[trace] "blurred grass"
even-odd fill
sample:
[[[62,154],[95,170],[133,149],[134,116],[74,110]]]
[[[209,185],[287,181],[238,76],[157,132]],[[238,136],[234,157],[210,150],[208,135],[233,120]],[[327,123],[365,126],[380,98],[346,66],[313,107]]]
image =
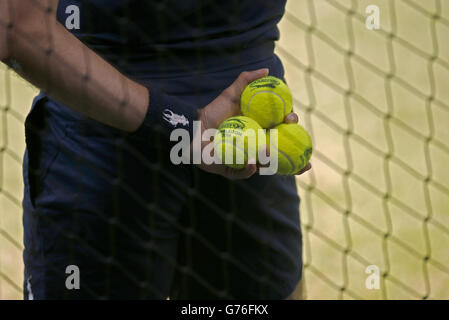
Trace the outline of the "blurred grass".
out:
[[[0,108],[1,112],[0,133],[0,177],[0,299],[22,299],[21,289],[23,278],[23,263],[22,259],[23,235],[21,216],[21,201],[23,194],[22,169],[21,164],[25,148],[24,125],[24,120],[31,104],[32,99],[38,91],[12,72],[7,70],[4,65],[0,65]]]
[[[305,278],[308,298],[332,299],[339,298],[394,299],[426,298],[449,299],[449,274],[447,248],[449,241],[449,178],[447,173],[449,129],[449,92],[444,89],[449,79],[449,1],[411,1],[407,0],[379,1],[326,0],[316,1],[288,1],[288,12],[281,24],[281,39],[277,51],[283,59],[287,70],[287,80],[295,95],[296,110],[314,138],[313,172],[297,180],[302,198],[302,218],[305,248]],[[364,26],[365,8],[371,4],[379,5],[381,16],[381,30],[371,31]],[[365,268],[372,264],[379,266],[383,277],[380,290],[365,289]],[[435,12],[442,17],[435,19]]]
[[[286,78],[295,96],[295,108],[314,139],[313,171],[297,179],[302,199],[301,216],[303,225],[306,295],[312,299],[413,299],[420,298],[449,299],[449,256],[446,251],[449,244],[449,178],[446,170],[449,159],[449,92],[446,88],[449,81],[449,1],[384,0],[289,0],[287,13],[281,24],[281,40],[276,48],[286,67]],[[20,204],[22,196],[21,160],[25,149],[23,122],[36,90],[2,66],[0,70],[0,166],[0,299],[20,299],[23,278],[21,213]],[[381,30],[371,31],[364,26],[365,7],[372,4],[379,5],[381,14]],[[380,291],[365,289],[366,266],[376,264],[383,274]]]

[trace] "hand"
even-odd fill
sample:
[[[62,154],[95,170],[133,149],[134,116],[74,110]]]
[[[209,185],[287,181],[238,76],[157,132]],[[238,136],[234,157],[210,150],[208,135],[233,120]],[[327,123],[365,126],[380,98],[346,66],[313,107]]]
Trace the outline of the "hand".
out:
[[[217,129],[222,122],[231,117],[236,116],[241,114],[240,109],[240,98],[243,91],[248,84],[260,78],[267,76],[270,70],[266,69],[260,69],[255,71],[241,73],[232,85],[223,91],[217,98],[204,108],[199,111],[199,119],[201,122],[201,132],[193,139],[201,139],[204,131],[208,129]],[[257,164],[247,164],[244,169],[239,170],[231,168],[222,164],[213,164],[207,165],[203,163],[197,166],[203,170],[212,173],[221,175],[233,180],[241,179],[245,179],[250,177],[257,172]],[[207,145],[213,142],[207,141],[201,141],[201,144],[196,143],[192,143],[192,146],[201,145],[201,150],[193,150],[193,152],[202,152]]]
[[[231,117],[236,116],[241,114],[240,109],[240,98],[243,91],[249,83],[268,75],[269,69],[260,69],[255,71],[241,73],[235,82],[221,93],[217,98],[204,108],[199,111],[199,119],[201,122],[201,132],[193,139],[200,139],[206,129],[217,129],[222,122]],[[244,169],[239,170],[231,168],[222,164],[201,164],[197,166],[203,170],[212,173],[221,175],[233,180],[246,179],[250,177],[258,171],[258,166],[255,164],[247,164]],[[298,117],[296,114],[292,113],[285,117],[285,123],[298,123]],[[209,141],[201,141],[201,151],[211,142]],[[296,174],[301,174],[311,168],[310,164],[305,168]],[[248,162],[255,163],[250,158]],[[201,152],[199,151],[193,150],[193,152]],[[192,143],[193,146],[198,144]]]

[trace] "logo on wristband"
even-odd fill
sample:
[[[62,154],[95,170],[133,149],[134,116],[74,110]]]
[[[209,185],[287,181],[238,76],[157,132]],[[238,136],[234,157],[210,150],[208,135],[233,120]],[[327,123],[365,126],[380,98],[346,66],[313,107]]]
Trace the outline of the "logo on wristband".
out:
[[[179,115],[174,113],[174,112],[169,109],[165,109],[163,113],[163,119],[175,127],[180,124],[184,126],[189,126],[189,122],[187,118],[183,115]]]

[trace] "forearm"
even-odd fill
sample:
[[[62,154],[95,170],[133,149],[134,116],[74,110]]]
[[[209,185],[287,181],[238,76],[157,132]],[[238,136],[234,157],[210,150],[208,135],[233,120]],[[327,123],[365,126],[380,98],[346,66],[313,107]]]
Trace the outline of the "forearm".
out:
[[[130,132],[136,130],[143,120],[149,103],[148,92],[146,88],[124,76],[113,67],[88,48],[56,21],[56,17],[35,6],[32,9],[40,11],[32,13],[32,20],[25,23],[15,24],[11,31],[3,27],[3,41],[7,41],[6,49],[1,53],[3,58],[7,57],[9,62],[13,61],[20,66],[19,74],[37,87],[45,91],[49,96],[79,112],[105,124]]]
[[[8,7],[8,3],[5,1],[0,1],[0,59],[1,61],[5,61],[9,56],[8,33],[8,25],[10,21],[10,17]]]

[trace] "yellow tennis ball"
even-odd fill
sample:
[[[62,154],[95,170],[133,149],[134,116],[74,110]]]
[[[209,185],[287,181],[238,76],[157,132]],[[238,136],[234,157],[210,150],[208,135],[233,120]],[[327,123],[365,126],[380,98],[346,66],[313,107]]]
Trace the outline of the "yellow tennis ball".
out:
[[[214,137],[214,148],[216,156],[220,159],[222,163],[232,168],[239,169],[243,169],[249,158],[257,161],[258,151],[266,142],[266,137],[265,133],[259,124],[253,119],[243,116],[236,116],[228,119],[221,124]]]
[[[241,96],[241,110],[242,114],[255,120],[264,128],[271,128],[283,122],[286,115],[292,112],[292,95],[290,90],[288,87],[282,80],[272,76],[268,76],[259,79],[249,84],[244,90]]]
[[[297,124],[285,124],[285,123],[272,128],[267,134],[267,143],[270,149],[270,156],[277,156],[278,164],[277,174],[284,175],[293,175],[305,168],[310,159],[313,150],[311,137],[303,127]],[[277,142],[273,131],[273,130],[277,130]]]

